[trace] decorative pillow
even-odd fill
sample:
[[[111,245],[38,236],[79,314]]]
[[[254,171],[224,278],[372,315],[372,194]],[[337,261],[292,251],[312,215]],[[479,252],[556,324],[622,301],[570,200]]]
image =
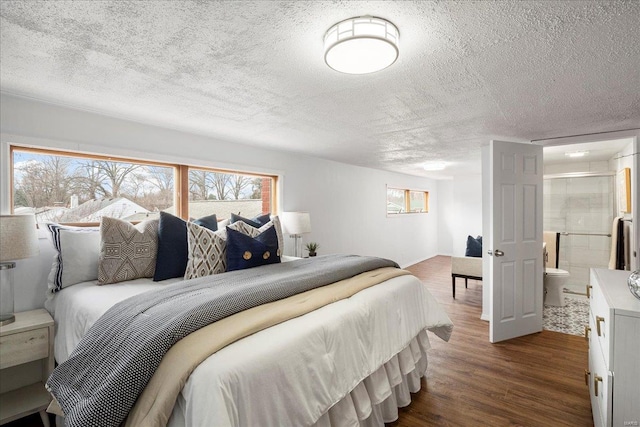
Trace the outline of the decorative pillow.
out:
[[[191,222],[186,224],[187,229],[188,251],[188,258],[184,278],[188,279],[226,272],[226,228],[215,231],[215,232]]]
[[[227,272],[227,259],[226,252],[227,228],[251,237],[255,237],[261,233],[257,229],[241,221],[239,221],[213,232],[194,223],[187,223],[188,247],[188,260],[184,278],[188,279]]]
[[[270,219],[270,215],[269,213],[257,216],[251,219],[248,219],[238,215],[232,213],[231,216],[230,221],[232,224],[241,221],[246,223],[252,226],[252,227],[259,228],[267,223]]]
[[[188,251],[187,230],[186,221],[180,218],[165,212],[160,212],[158,231],[158,248],[154,275],[152,280],[159,281],[176,277],[184,277],[188,259]],[[213,231],[217,230],[218,225],[215,214],[192,221]]]
[[[269,228],[273,227],[276,233],[278,242],[278,251],[277,255],[280,256],[282,255],[284,249],[283,242],[283,236],[280,222],[278,216],[270,216],[271,220],[266,223],[258,228],[254,227],[243,221],[239,221],[232,224],[228,226],[230,228],[251,237],[255,237],[265,231]]]
[[[193,221],[196,224],[205,227],[210,230],[215,231],[219,230],[218,229],[218,223],[217,218],[215,214],[211,214],[213,215],[206,216],[202,218],[197,219]]]
[[[53,244],[56,251],[51,271],[48,277],[48,288],[51,293],[57,292],[68,286],[98,278],[98,261],[100,254],[100,229],[96,227],[72,227],[52,223],[46,225],[50,232]]]
[[[280,262],[277,235],[274,227],[272,226],[254,238],[227,227],[227,271],[231,271],[243,269]]]
[[[115,218],[103,217],[101,222],[100,231],[102,241],[98,269],[98,284],[102,285],[140,278],[153,277],[156,263],[158,231],[159,219],[148,220],[136,225]]]
[[[281,223],[278,216],[271,216],[270,219],[273,224],[274,227],[277,235],[278,241],[278,247],[280,251],[280,255],[282,255],[284,248],[283,234],[282,231]],[[267,227],[268,223],[264,226],[260,228]]]
[[[482,257],[482,236],[478,236],[477,238],[473,238],[472,236],[468,236],[467,241],[467,245],[466,249],[465,256],[474,257]]]

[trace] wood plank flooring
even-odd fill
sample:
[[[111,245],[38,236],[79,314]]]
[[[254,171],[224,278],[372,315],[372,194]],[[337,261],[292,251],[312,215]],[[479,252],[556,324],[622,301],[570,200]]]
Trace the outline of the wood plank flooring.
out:
[[[422,390],[413,396],[411,405],[400,410],[399,420],[388,425],[393,427],[438,426],[593,426],[588,389],[584,382],[584,370],[587,366],[587,342],[581,337],[546,331],[496,344],[489,343],[488,322],[480,320],[482,300],[482,282],[470,279],[468,289],[464,289],[464,281],[459,278],[456,287],[456,300],[451,297],[450,257],[438,256],[407,268],[421,280],[444,307],[455,325],[451,340],[447,343],[430,334],[432,348],[429,352],[429,366]]]
[[[489,344],[487,322],[481,320],[482,282],[470,280],[468,289],[464,289],[464,282],[459,280],[454,301],[451,294],[450,257],[438,256],[407,268],[421,279],[439,302],[443,305],[455,325],[451,340],[447,343],[430,334],[432,348],[429,352],[429,367],[422,391],[413,395],[411,405],[400,410],[400,420],[387,425],[393,427],[442,426],[538,426],[542,427],[561,426],[593,426],[588,390],[585,385],[583,373],[587,363],[587,342],[580,337],[547,331],[497,344]],[[42,425],[39,416],[35,415],[7,425],[11,427],[33,427]]]

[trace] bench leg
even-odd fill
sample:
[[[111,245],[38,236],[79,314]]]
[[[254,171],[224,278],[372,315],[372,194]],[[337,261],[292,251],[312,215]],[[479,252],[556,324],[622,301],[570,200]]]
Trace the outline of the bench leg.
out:
[[[465,288],[468,288],[468,280],[465,276]]]
[[[40,411],[39,410],[39,414],[44,427],[50,427],[50,423],[48,413],[44,410]]]
[[[455,276],[452,275],[452,287],[453,299],[455,299]]]

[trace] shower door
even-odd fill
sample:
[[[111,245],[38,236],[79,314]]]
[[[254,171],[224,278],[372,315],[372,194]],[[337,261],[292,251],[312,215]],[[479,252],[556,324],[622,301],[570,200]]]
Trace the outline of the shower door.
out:
[[[543,219],[545,231],[560,232],[559,268],[569,271],[570,275],[567,287],[570,291],[584,293],[589,280],[589,268],[596,267],[608,268],[611,249],[612,224],[615,212],[615,178],[612,172],[602,174],[586,174],[582,175],[572,174],[568,176],[558,175],[544,176],[544,206]]]

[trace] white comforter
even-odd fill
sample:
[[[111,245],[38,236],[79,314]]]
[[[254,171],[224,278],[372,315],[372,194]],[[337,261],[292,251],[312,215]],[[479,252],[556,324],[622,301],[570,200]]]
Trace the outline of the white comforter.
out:
[[[193,373],[180,394],[169,423],[170,426],[297,426],[312,425],[336,403],[342,399],[364,379],[402,350],[425,328],[431,329],[443,338],[448,339],[452,324],[445,312],[419,280],[412,276],[401,276],[360,292],[349,299],[336,302],[308,314],[267,329],[243,339],[221,350],[204,361]],[[66,360],[86,331],[113,304],[130,296],[166,285],[171,281],[155,283],[145,278],[129,282],[97,287],[94,282],[87,282],[67,288],[55,296],[48,306],[55,311],[56,328],[55,355],[59,363]]]

